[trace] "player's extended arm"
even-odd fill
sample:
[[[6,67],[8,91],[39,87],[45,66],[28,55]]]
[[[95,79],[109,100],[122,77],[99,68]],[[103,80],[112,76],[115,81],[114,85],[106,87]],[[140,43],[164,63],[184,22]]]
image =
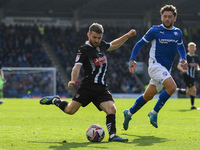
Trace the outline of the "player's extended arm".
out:
[[[182,59],[182,63],[181,67],[185,70],[187,69],[187,65],[186,52],[185,48],[183,44],[183,43],[180,45],[178,45],[178,49],[179,55],[180,55]]]
[[[68,82],[68,87],[71,88],[75,85],[75,83],[78,78],[80,72],[81,66],[81,65],[76,64],[73,68],[71,74],[71,81]]]
[[[130,73],[134,73],[133,69],[134,70],[137,71],[136,68],[137,68],[137,64],[135,60],[135,59],[138,54],[140,50],[146,43],[142,38],[141,40],[137,42],[132,51],[132,52],[129,63],[129,71]]]
[[[140,39],[133,48],[132,53],[130,59],[131,60],[135,60],[136,57],[141,49],[146,43],[143,39]]]
[[[178,48],[177,46],[179,54],[183,60],[184,59],[187,63],[186,55],[186,51],[184,46],[183,43],[180,45],[178,45]]]
[[[120,37],[116,39],[111,42],[111,47],[107,50],[109,51],[114,50],[118,48],[127,40],[132,37],[136,35],[136,30],[132,29],[129,31],[129,32]]]

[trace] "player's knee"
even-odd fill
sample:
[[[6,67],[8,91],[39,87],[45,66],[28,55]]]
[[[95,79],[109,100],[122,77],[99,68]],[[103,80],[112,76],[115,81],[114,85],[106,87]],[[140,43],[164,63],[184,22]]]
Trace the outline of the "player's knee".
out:
[[[173,93],[176,91],[177,87],[177,85],[174,85],[172,89]]]
[[[189,95],[196,96],[197,89],[196,91],[195,87],[194,89],[190,90]]]
[[[177,87],[175,85],[171,90],[172,94],[173,93],[175,92]]]
[[[197,91],[197,89],[195,87],[193,91],[195,94]]]
[[[176,91],[177,86],[175,85],[171,86],[170,88],[166,88],[167,93],[171,95]]]
[[[77,112],[72,109],[68,108],[69,109],[65,109],[65,113],[69,114],[70,115],[76,114],[74,113]]]
[[[68,115],[72,115],[76,112],[69,111],[65,111],[65,113],[67,113]]]
[[[114,106],[112,106],[111,110],[113,114],[116,114],[116,107]]]
[[[116,107],[114,105],[110,106],[106,111],[105,109],[106,114],[116,114]]]

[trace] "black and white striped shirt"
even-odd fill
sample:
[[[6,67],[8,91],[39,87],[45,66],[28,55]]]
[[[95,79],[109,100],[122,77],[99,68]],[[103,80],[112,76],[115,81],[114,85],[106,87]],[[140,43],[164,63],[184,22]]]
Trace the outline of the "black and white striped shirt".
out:
[[[101,41],[101,42],[98,47],[94,47],[88,43],[88,41],[86,41],[86,43],[79,48],[77,54],[75,62],[75,64],[79,64],[83,66],[84,70],[84,76],[82,80],[81,86],[82,86],[95,83],[107,86],[106,81],[106,77],[108,65],[107,58],[105,54],[105,53],[108,49],[110,47],[110,43],[104,42],[106,41]]]
[[[187,58],[187,64],[188,62],[187,71],[187,75],[190,76],[190,77],[195,79],[197,65],[199,64],[198,54],[197,56],[196,54],[192,55],[189,53],[188,52],[186,56]],[[181,60],[180,61],[181,63]]]

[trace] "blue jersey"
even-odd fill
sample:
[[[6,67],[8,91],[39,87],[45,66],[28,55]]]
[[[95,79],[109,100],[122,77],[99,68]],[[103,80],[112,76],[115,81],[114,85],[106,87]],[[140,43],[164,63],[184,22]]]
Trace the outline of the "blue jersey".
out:
[[[183,45],[182,37],[182,33],[180,29],[175,27],[171,28],[173,29],[168,29],[163,26],[163,24],[156,26],[154,26],[151,28],[149,30],[135,46],[133,49],[132,54],[130,60],[135,60],[135,59],[141,48],[141,47],[147,43],[151,42],[152,45],[151,46],[149,54],[150,59],[154,60],[161,64],[163,66],[170,70],[171,67],[178,48],[178,51],[181,57],[182,58],[186,60],[186,53],[185,49]]]

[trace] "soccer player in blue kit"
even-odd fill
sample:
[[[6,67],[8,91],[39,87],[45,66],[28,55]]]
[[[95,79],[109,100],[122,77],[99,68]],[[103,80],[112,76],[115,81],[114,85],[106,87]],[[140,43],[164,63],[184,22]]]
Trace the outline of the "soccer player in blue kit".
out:
[[[137,63],[135,60],[141,48],[147,43],[151,42],[151,46],[149,54],[149,63],[148,72],[151,79],[147,88],[143,94],[137,98],[135,102],[131,108],[123,111],[124,117],[123,128],[127,131],[129,124],[130,119],[131,121],[131,116],[134,114],[158,93],[165,87],[165,89],[160,94],[156,104],[152,111],[147,114],[150,119],[150,123],[156,128],[158,128],[157,120],[157,116],[160,110],[164,105],[165,103],[176,90],[177,87],[175,82],[169,72],[173,62],[178,49],[179,54],[182,59],[183,68],[186,68],[187,64],[186,57],[186,51],[182,39],[182,31],[178,28],[174,27],[174,22],[176,21],[177,13],[176,7],[172,5],[165,5],[160,10],[162,25],[152,26],[142,38],[137,42],[132,51],[129,63],[129,69],[130,73],[134,73],[134,69],[136,72]]]

